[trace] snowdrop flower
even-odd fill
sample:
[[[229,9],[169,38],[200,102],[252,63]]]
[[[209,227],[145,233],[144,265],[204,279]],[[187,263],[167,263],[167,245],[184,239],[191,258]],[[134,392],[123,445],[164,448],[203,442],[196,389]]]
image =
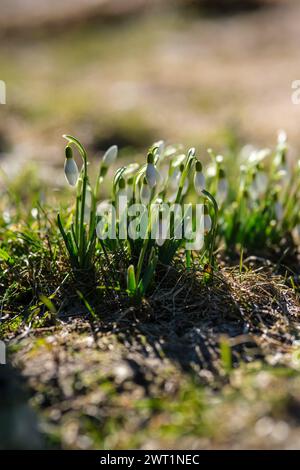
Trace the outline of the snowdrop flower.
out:
[[[186,160],[186,156],[185,154],[181,154],[177,156],[172,162],[172,167],[176,168],[177,167],[181,166],[184,162]]]
[[[118,149],[117,145],[114,145],[110,147],[109,148],[105,153],[102,160],[103,165],[107,167],[111,166],[115,161],[117,157],[118,153]]]
[[[65,150],[66,159],[65,161],[64,168],[65,176],[68,182],[71,186],[75,186],[77,183],[79,175],[79,173],[77,165],[74,159],[73,160],[73,155],[72,150],[70,146],[67,146]]]
[[[202,172],[202,165],[200,161],[197,161],[196,164],[195,168],[194,181],[194,185],[196,193],[200,196],[202,193],[203,189],[205,189],[205,178]]]
[[[178,185],[180,180],[181,174],[181,172],[179,168],[176,168],[174,172],[172,174],[169,180],[170,188],[174,191],[178,189]]]
[[[285,147],[287,143],[287,135],[285,130],[282,129],[278,131],[277,140],[279,146]]]
[[[155,149],[156,147],[156,151],[155,155],[159,157],[161,157],[164,151],[165,145],[163,140],[161,140],[157,142],[154,145]]]
[[[142,203],[142,204],[146,205],[150,202],[151,194],[151,190],[147,182],[146,178],[144,178],[140,192],[140,199]]]
[[[111,202],[109,200],[105,200],[98,204],[96,211],[97,216],[101,216],[105,213],[107,213],[111,210],[112,206]]]
[[[158,170],[155,168],[153,155],[149,152],[147,160],[147,165],[145,175],[148,184],[151,189],[155,187],[160,180],[160,176]]]
[[[215,164],[211,164],[207,167],[206,172],[207,176],[210,178],[211,178],[215,177],[217,172],[216,170],[216,166]]]
[[[137,169],[138,169],[140,165],[137,163],[130,163],[126,168],[123,173],[123,176],[127,178],[128,177],[129,177],[134,173],[135,173]]]
[[[211,231],[212,225],[212,221],[210,216],[209,213],[207,205],[204,205],[204,219],[203,224],[204,230],[204,234],[206,234]]]
[[[270,149],[266,148],[265,149],[257,150],[252,151],[248,159],[248,162],[251,164],[256,164],[260,162],[270,155],[271,152]]]
[[[3,215],[2,215],[4,223],[7,224],[11,223],[11,215],[9,211],[8,210],[4,210]]]
[[[251,192],[254,197],[259,196],[260,196],[266,192],[268,185],[268,175],[261,169],[257,171],[258,172],[254,175],[254,179],[251,188]]]
[[[243,146],[239,154],[240,158],[241,161],[245,162],[249,160],[250,155],[254,153],[256,150],[256,149],[253,145],[249,144],[245,144],[247,145]]]
[[[39,214],[39,213],[38,209],[34,207],[34,208],[31,209],[31,214],[34,219],[37,219]],[[3,218],[4,220],[4,216],[3,214]]]
[[[227,181],[225,173],[223,169],[220,169],[219,172],[219,179],[218,184],[216,197],[219,203],[221,204],[226,200],[228,193],[228,181]]]

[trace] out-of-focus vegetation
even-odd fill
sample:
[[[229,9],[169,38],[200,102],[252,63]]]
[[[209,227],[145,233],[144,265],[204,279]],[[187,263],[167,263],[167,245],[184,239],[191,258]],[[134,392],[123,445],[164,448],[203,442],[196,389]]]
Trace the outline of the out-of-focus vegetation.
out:
[[[291,81],[297,78],[298,36],[297,17],[300,5],[292,1],[254,12],[224,17],[203,16],[200,9],[197,14],[190,8],[176,9],[174,3],[163,9],[148,8],[140,15],[117,16],[113,22],[99,18],[87,21],[67,22],[51,32],[51,28],[22,29],[3,36],[1,42],[1,78],[7,83],[7,105],[1,106],[0,147],[2,154],[1,167],[13,174],[28,160],[36,160],[42,176],[51,177],[60,157],[60,135],[66,130],[82,139],[92,151],[104,151],[110,144],[117,143],[121,149],[130,149],[131,154],[144,150],[154,141],[160,138],[187,145],[191,142],[202,148],[208,145],[233,147],[250,141],[256,144],[270,145],[277,129],[284,127],[296,147],[297,125],[300,108],[291,104]]]

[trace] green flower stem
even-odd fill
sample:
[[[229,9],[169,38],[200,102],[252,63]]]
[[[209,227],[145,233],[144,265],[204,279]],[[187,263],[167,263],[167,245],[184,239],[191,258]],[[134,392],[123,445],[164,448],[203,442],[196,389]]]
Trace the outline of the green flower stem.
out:
[[[217,203],[215,199],[208,191],[204,190],[202,192],[206,198],[210,201],[214,209],[214,217],[213,222],[212,235],[209,252],[209,264],[212,265],[213,260],[213,256],[215,243],[217,228],[218,215],[218,211],[219,211]]]

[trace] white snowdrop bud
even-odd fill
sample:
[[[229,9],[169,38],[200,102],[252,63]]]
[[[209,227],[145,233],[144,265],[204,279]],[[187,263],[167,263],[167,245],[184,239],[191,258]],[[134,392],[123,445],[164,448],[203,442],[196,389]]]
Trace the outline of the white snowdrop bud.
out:
[[[206,234],[211,231],[212,225],[212,221],[210,216],[209,213],[207,206],[205,204],[204,209],[204,219],[203,223],[204,227],[204,233]]]
[[[181,172],[179,168],[176,168],[172,174],[169,180],[169,183],[172,190],[174,191],[178,189],[178,185],[180,180],[181,174]]]
[[[149,203],[151,196],[151,190],[147,182],[147,181],[145,177],[140,191],[140,199],[142,203],[142,204],[146,205]]]
[[[139,164],[137,163],[130,163],[125,169],[123,173],[123,176],[127,178],[134,174],[137,170],[139,168]]]
[[[268,176],[264,171],[260,170],[255,175],[252,187],[252,191],[254,196],[260,196],[266,192],[268,184]]]
[[[105,200],[98,204],[96,211],[97,216],[103,216],[103,214],[107,213],[112,210],[112,205],[110,201],[109,200]]]
[[[103,165],[104,165],[107,167],[111,166],[115,161],[117,157],[118,153],[118,149],[117,145],[114,145],[110,147],[109,148],[105,153],[102,160]]]
[[[155,187],[160,180],[160,176],[158,171],[155,167],[153,162],[154,162],[153,154],[149,153],[147,159],[147,164],[145,176],[148,184],[151,189]]]
[[[73,155],[72,150],[70,146],[67,146],[65,150],[66,159],[65,161],[64,168],[65,176],[68,182],[71,186],[75,186],[78,180],[79,173],[77,165],[74,159],[73,160]]]
[[[164,141],[162,140],[159,141],[154,144],[154,146],[156,149],[156,155],[159,157],[161,157],[164,151],[165,145]]]
[[[150,163],[147,164],[146,172],[146,176],[147,182],[150,187],[151,188],[155,187],[157,183],[157,177],[156,170],[154,165]]]
[[[228,193],[228,183],[224,170],[220,169],[219,172],[219,179],[218,184],[216,197],[218,202],[221,204],[226,200]]]
[[[201,162],[197,161],[196,164],[195,172],[194,177],[194,184],[195,190],[198,195],[201,195],[203,190],[204,188],[205,190],[205,178],[202,172],[202,166]]]
[[[285,145],[287,142],[287,135],[285,130],[282,129],[278,131],[277,140],[278,144],[281,145]]]

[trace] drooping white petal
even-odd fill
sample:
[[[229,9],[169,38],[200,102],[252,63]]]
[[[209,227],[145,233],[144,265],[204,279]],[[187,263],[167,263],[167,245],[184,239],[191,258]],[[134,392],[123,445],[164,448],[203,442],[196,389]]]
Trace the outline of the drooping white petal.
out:
[[[194,177],[194,184],[195,190],[198,195],[201,195],[203,190],[204,188],[205,190],[205,178],[203,173],[201,172],[195,172]]]
[[[159,141],[154,144],[155,147],[157,147],[156,154],[157,156],[161,157],[164,151],[165,145],[164,141],[162,140]]]
[[[256,191],[259,196],[265,193],[266,190],[268,185],[268,175],[263,171],[258,171],[255,177],[254,183],[255,185]]]
[[[271,152],[270,149],[266,148],[259,150],[254,150],[250,155],[248,161],[251,164],[256,164],[262,161],[267,157],[269,156]]]
[[[159,177],[158,172],[154,165],[152,163],[148,163],[146,168],[146,172],[145,174],[147,182],[150,188],[154,188],[156,186]]]
[[[228,182],[226,178],[221,178],[218,183],[217,193],[216,197],[218,202],[222,204],[225,200],[227,198],[228,190]]]
[[[103,214],[108,213],[112,208],[112,203],[108,200],[104,200],[98,204],[96,212],[97,216],[103,216]]]
[[[175,168],[180,166],[186,159],[187,158],[185,154],[181,154],[179,155],[175,158],[174,159],[172,163],[172,167],[174,167]]]
[[[68,182],[71,186],[75,186],[78,180],[79,173],[77,165],[74,159],[72,158],[66,158],[64,166],[65,176]]]
[[[204,233],[206,234],[211,230],[212,226],[212,222],[211,218],[209,214],[205,214],[204,217]]]
[[[211,164],[207,167],[206,172],[207,176],[210,178],[211,178],[215,177],[217,173],[217,169],[215,164]]]
[[[102,160],[103,164],[108,167],[114,163],[117,157],[118,153],[118,149],[117,145],[114,145],[110,147],[105,153]]]
[[[133,185],[131,184],[129,185],[127,185],[126,190],[126,195],[129,202],[133,197]]]
[[[126,178],[130,176],[136,172],[140,165],[137,163],[132,163],[128,165],[122,174],[123,177]]]
[[[176,168],[172,175],[171,176],[169,180],[169,183],[172,190],[175,191],[178,189],[178,185],[180,180],[181,174],[181,172],[179,168]]]
[[[141,188],[140,195],[140,199],[142,203],[142,204],[146,205],[149,203],[151,196],[151,192],[150,188],[148,184],[143,183]]]
[[[278,131],[277,140],[278,144],[281,145],[285,145],[287,142],[287,134],[285,130],[282,129]]]

